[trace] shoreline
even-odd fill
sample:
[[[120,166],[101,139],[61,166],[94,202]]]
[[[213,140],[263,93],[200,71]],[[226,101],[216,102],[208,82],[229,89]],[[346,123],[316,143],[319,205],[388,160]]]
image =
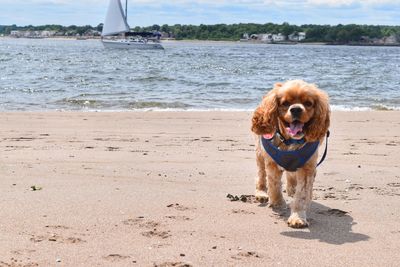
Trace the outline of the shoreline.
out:
[[[191,109],[157,108],[129,109],[92,109],[88,108],[74,109],[60,109],[26,110],[21,109],[9,110],[0,110],[0,114],[3,113],[64,113],[72,112],[70,113],[80,113],[78,112],[87,113],[148,113],[146,112],[165,113],[206,113],[218,112],[225,113],[223,112],[230,113],[228,112],[242,113],[253,112],[256,106],[255,104],[254,108],[248,109],[235,109],[225,108],[203,109]],[[346,107],[345,108],[341,107],[336,108],[331,106],[331,112],[353,112],[357,113],[372,112],[400,112],[400,107],[381,107],[377,108],[357,107],[354,108]]]
[[[288,209],[278,213],[259,203],[231,201],[227,198],[228,193],[235,196],[254,194],[256,171],[254,137],[250,130],[252,112],[120,112],[116,113],[70,112],[0,112],[0,123],[2,160],[0,166],[0,186],[3,190],[0,199],[1,218],[0,265],[47,266],[58,264],[65,266],[129,266],[135,264],[139,266],[233,266],[298,265],[328,266],[336,262],[340,265],[389,266],[395,265],[400,261],[398,236],[400,184],[398,153],[400,142],[400,111],[343,112],[333,110],[327,159],[318,169],[313,192],[313,202],[309,211],[310,227],[306,229],[290,229],[286,224]],[[291,200],[284,194],[287,204]]]
[[[319,42],[281,42],[269,43],[258,41],[245,41],[245,42],[238,40],[204,40],[184,39],[180,40],[172,39],[161,39],[161,43],[217,43],[224,44],[222,43],[233,44],[240,43],[240,44],[263,45],[299,45],[334,46],[344,46],[367,47],[400,47],[400,43],[396,44],[375,44],[353,43],[344,44],[339,43]],[[23,38],[25,37],[18,38],[7,36],[0,36],[0,39],[27,39],[40,40],[38,39],[45,40],[69,40],[82,41],[101,40],[101,37],[83,36],[84,37],[56,37],[34,38]],[[82,38],[84,39],[78,39]]]

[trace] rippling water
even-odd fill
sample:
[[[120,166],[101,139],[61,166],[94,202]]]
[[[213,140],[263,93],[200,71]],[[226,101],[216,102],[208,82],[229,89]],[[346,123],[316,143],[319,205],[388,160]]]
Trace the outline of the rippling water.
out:
[[[332,105],[337,109],[400,109],[400,47],[364,47],[297,45],[262,45],[231,43],[199,42],[176,42],[164,43],[166,51],[105,50],[99,41],[10,39],[0,38],[0,110],[127,110],[160,109],[198,110],[225,109],[239,110],[252,109],[258,104],[262,96],[275,82],[298,78],[315,83],[330,95]]]

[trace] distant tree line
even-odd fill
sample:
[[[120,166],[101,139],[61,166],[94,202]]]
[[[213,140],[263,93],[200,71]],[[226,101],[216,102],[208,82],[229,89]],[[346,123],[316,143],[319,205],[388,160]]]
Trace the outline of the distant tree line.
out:
[[[172,26],[166,25],[155,25],[148,27],[137,27],[133,29],[136,31],[150,31],[155,30],[169,33],[177,39],[222,40],[238,40],[242,37],[244,33],[252,34],[263,33],[269,33],[276,34],[281,33],[286,36],[296,32],[306,32],[307,38],[305,41],[312,42],[343,42],[360,41],[365,36],[372,38],[380,38],[392,35],[400,36],[400,26],[386,26],[358,25],[354,24],[344,25],[339,24],[335,26],[327,25],[303,25],[299,26],[286,23],[280,24],[268,23],[266,24],[242,23],[240,24],[233,24],[229,25],[225,24],[207,25],[202,24],[198,26],[192,25],[183,25],[177,24]]]
[[[103,24],[102,23],[97,26],[94,27],[90,25],[80,26],[72,25],[68,26],[56,25],[47,25],[35,26],[31,25],[25,26],[18,26],[14,24],[12,25],[0,25],[0,34],[3,34],[8,35],[13,31],[49,31],[62,32],[67,33],[71,35],[77,35],[75,34],[83,35],[87,32],[91,30],[97,31],[101,31],[103,26]]]
[[[333,26],[329,25],[303,25],[299,26],[286,23],[280,24],[268,23],[264,24],[246,23],[239,24],[191,25],[183,25],[179,24],[171,25],[155,25],[147,27],[136,27],[132,29],[135,31],[161,31],[179,40],[186,39],[211,40],[238,40],[242,37],[244,33],[252,34],[263,33],[268,33],[288,35],[297,32],[306,32],[307,36],[305,41],[310,42],[332,42],[343,43],[359,41],[366,36],[370,38],[381,38],[392,35],[400,36],[400,26],[388,26],[358,25],[354,24],[344,25],[341,24]],[[94,30],[101,31],[103,24],[100,24],[95,27],[89,25],[83,26],[77,26],[73,25],[69,26],[54,25],[32,26],[0,25],[0,34],[8,34],[14,30],[21,30],[44,31],[42,30],[69,32],[82,35],[89,30]]]

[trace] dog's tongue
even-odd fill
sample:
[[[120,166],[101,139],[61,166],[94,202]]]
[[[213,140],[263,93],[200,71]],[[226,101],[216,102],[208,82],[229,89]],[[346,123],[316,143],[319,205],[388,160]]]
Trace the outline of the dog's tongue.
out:
[[[297,135],[298,133],[302,132],[304,124],[300,122],[292,122],[291,124],[290,122],[290,127],[286,128],[287,132],[293,137]]]

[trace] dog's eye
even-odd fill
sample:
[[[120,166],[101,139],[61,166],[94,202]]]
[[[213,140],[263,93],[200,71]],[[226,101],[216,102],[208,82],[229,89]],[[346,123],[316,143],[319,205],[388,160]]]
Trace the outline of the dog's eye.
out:
[[[307,101],[303,104],[307,107],[312,107],[313,105],[314,104],[310,101]]]
[[[290,105],[291,104],[287,101],[285,101],[281,104],[285,107],[289,107]]]

